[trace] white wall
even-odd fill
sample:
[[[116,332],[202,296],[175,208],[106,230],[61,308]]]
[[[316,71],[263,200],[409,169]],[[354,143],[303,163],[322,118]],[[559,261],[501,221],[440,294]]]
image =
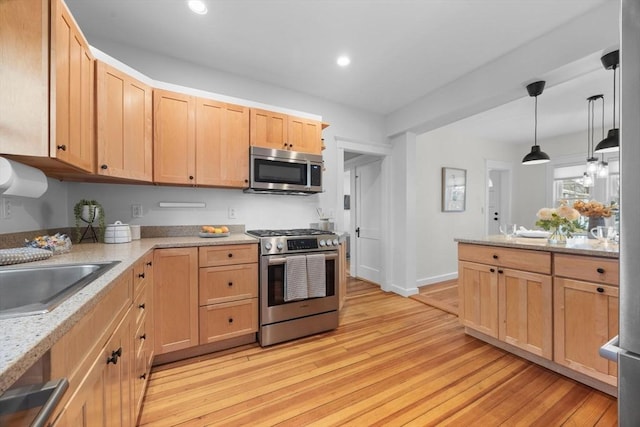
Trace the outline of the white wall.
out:
[[[457,134],[445,127],[418,136],[416,152],[416,259],[416,274],[417,286],[433,283],[457,277],[457,248],[454,238],[473,238],[482,237],[485,225],[485,161],[490,160],[514,163],[525,154],[520,155],[521,148],[515,145],[494,143],[489,141],[474,140],[465,135]],[[453,167],[467,170],[466,210],[462,212],[441,212],[441,167]]]
[[[68,221],[68,211],[72,211],[72,206],[68,204],[66,185],[54,179],[48,179],[48,188],[44,195],[38,199],[34,199],[14,196],[0,196],[9,199],[11,206],[11,217],[7,219],[0,219],[0,234],[43,229],[67,227],[70,223]]]

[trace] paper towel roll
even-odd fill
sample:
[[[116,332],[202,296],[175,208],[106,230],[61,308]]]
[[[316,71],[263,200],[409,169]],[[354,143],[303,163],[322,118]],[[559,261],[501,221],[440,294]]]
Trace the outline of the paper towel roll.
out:
[[[43,195],[48,187],[47,179],[43,172],[35,168],[10,160],[0,157],[0,194],[11,196],[15,196],[37,198]]]

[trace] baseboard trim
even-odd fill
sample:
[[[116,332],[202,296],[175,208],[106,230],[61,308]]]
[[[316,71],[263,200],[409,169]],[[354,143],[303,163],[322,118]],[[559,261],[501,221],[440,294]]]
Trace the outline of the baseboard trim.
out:
[[[455,273],[451,273],[424,278],[416,280],[416,287],[421,287],[427,285],[448,281],[452,280],[456,280],[458,277],[458,272],[453,272]]]

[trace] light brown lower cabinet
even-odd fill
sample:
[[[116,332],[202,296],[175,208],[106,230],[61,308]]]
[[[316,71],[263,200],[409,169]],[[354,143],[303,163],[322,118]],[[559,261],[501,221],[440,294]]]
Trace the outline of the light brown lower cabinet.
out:
[[[598,284],[557,277],[555,284],[555,361],[570,368],[615,386],[617,382],[617,364],[602,357],[598,354],[598,349],[618,333],[618,317],[619,295],[617,286]]]
[[[198,331],[198,248],[194,247],[183,248],[155,249],[153,259],[154,275],[153,308],[155,353],[158,355],[191,347],[198,345],[199,336]]]
[[[619,301],[618,284],[619,268],[617,259],[552,252],[524,250],[518,255],[519,249],[460,243],[459,248],[459,318],[469,333],[498,346],[511,345],[502,347],[514,352],[537,362],[609,393],[615,393],[617,365],[599,356],[599,348],[618,333],[618,311]],[[519,269],[509,268],[509,264],[519,265]]]

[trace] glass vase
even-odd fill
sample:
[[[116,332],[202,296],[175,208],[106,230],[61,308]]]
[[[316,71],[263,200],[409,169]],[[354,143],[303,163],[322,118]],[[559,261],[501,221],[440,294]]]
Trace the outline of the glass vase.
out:
[[[548,239],[548,243],[550,244],[557,245],[565,245],[567,241],[567,236],[566,231],[563,226],[559,226],[551,230],[551,233]]]

